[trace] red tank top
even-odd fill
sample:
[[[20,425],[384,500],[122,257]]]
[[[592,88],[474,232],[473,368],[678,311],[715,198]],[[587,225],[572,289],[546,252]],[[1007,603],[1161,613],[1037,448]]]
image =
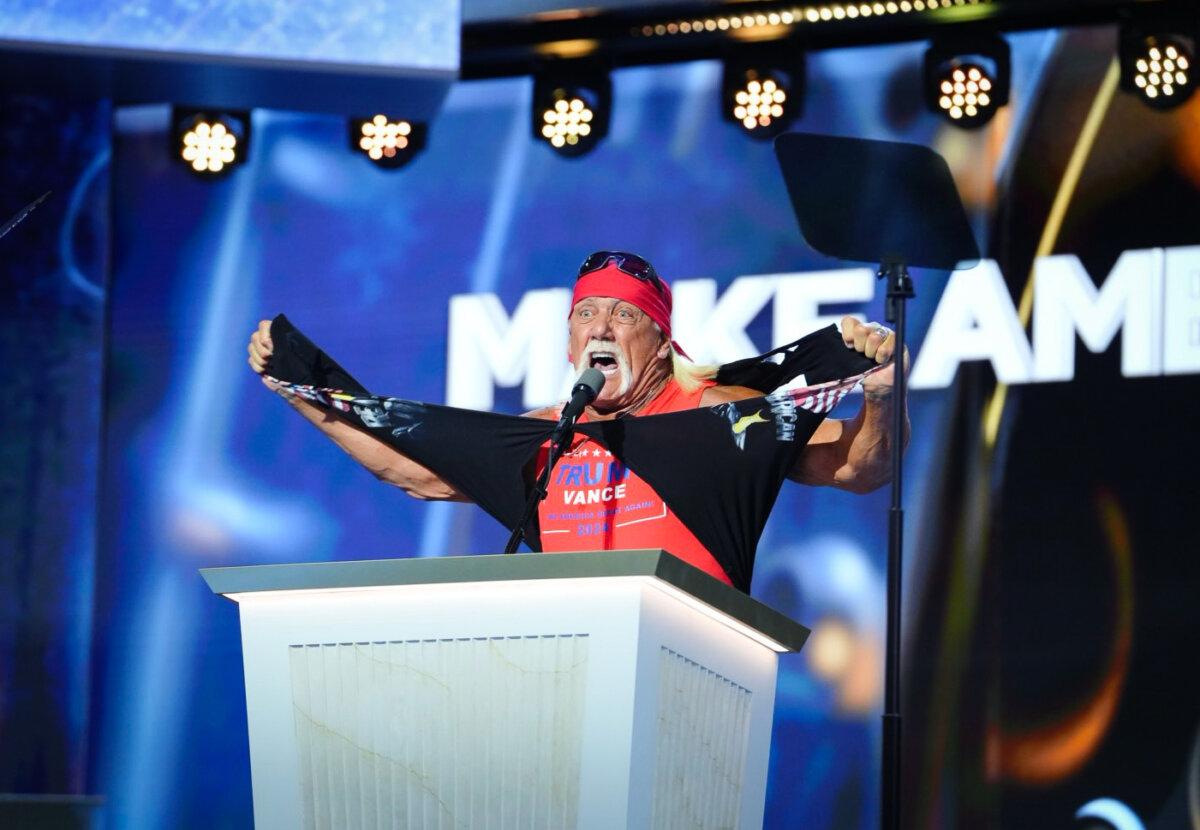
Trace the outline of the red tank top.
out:
[[[570,450],[560,458],[551,476],[547,496],[538,507],[543,552],[558,552],[592,550],[661,548],[728,584],[732,582],[713,556],[683,524],[650,486],[599,444],[585,436],[576,435]],[[672,378],[658,396],[638,414],[648,415],[697,408],[706,387],[687,394]],[[539,456],[539,469],[545,465],[548,442]]]

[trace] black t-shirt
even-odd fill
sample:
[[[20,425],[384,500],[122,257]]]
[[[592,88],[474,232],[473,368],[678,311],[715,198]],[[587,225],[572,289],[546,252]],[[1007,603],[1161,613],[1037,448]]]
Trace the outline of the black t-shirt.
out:
[[[719,385],[744,386],[764,392],[763,396],[686,411],[581,424],[576,430],[593,438],[650,485],[723,567],[736,587],[748,592],[757,544],[785,477],[825,416],[867,373],[879,368],[871,359],[845,346],[836,327],[830,326],[768,353],[721,366],[716,378]],[[288,385],[293,392],[325,406],[429,469],[510,529],[520,521],[533,483],[527,470],[556,425],[552,421],[448,407],[371,394],[281,315],[272,322],[271,336],[275,349],[270,366],[272,376]],[[539,536],[536,512],[525,530],[525,538],[537,550]],[[803,386],[782,387],[800,378]]]

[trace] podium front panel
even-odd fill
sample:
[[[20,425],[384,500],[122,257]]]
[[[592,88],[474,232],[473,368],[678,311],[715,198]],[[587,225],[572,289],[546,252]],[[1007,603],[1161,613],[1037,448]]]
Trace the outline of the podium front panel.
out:
[[[447,825],[483,826],[486,814],[513,815],[532,827],[577,825],[583,696],[587,664],[587,635],[558,635],[310,644],[290,647],[291,687],[303,827],[436,827],[457,817],[461,821]],[[496,808],[491,790],[514,797]]]
[[[773,642],[737,622],[700,609],[695,601],[653,576],[625,576],[245,592],[234,595],[241,609],[255,820],[259,827],[599,828],[754,827],[761,826],[776,669]]]

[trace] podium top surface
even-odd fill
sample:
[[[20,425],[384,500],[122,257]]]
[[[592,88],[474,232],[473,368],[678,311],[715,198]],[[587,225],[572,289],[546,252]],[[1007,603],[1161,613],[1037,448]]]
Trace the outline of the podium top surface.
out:
[[[810,631],[783,614],[660,549],[543,554],[479,555],[449,557],[410,558],[206,568],[199,571],[213,592],[225,596],[263,592],[330,590],[464,583],[592,578],[639,577],[656,579],[770,638],[786,650],[800,650]]]

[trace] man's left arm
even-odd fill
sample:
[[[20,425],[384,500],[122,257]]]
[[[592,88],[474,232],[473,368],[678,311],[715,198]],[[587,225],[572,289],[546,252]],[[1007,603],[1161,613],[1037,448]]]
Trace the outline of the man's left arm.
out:
[[[831,486],[857,493],[868,493],[890,482],[890,463],[894,421],[893,370],[888,368],[872,375],[863,382],[863,406],[854,418],[847,420],[826,419],[816,431],[789,474],[789,479],[810,485]],[[892,333],[877,323],[862,323],[850,316],[842,319],[842,335],[845,343],[882,365],[893,356],[895,338]],[[906,412],[903,441],[907,445],[910,429]]]

